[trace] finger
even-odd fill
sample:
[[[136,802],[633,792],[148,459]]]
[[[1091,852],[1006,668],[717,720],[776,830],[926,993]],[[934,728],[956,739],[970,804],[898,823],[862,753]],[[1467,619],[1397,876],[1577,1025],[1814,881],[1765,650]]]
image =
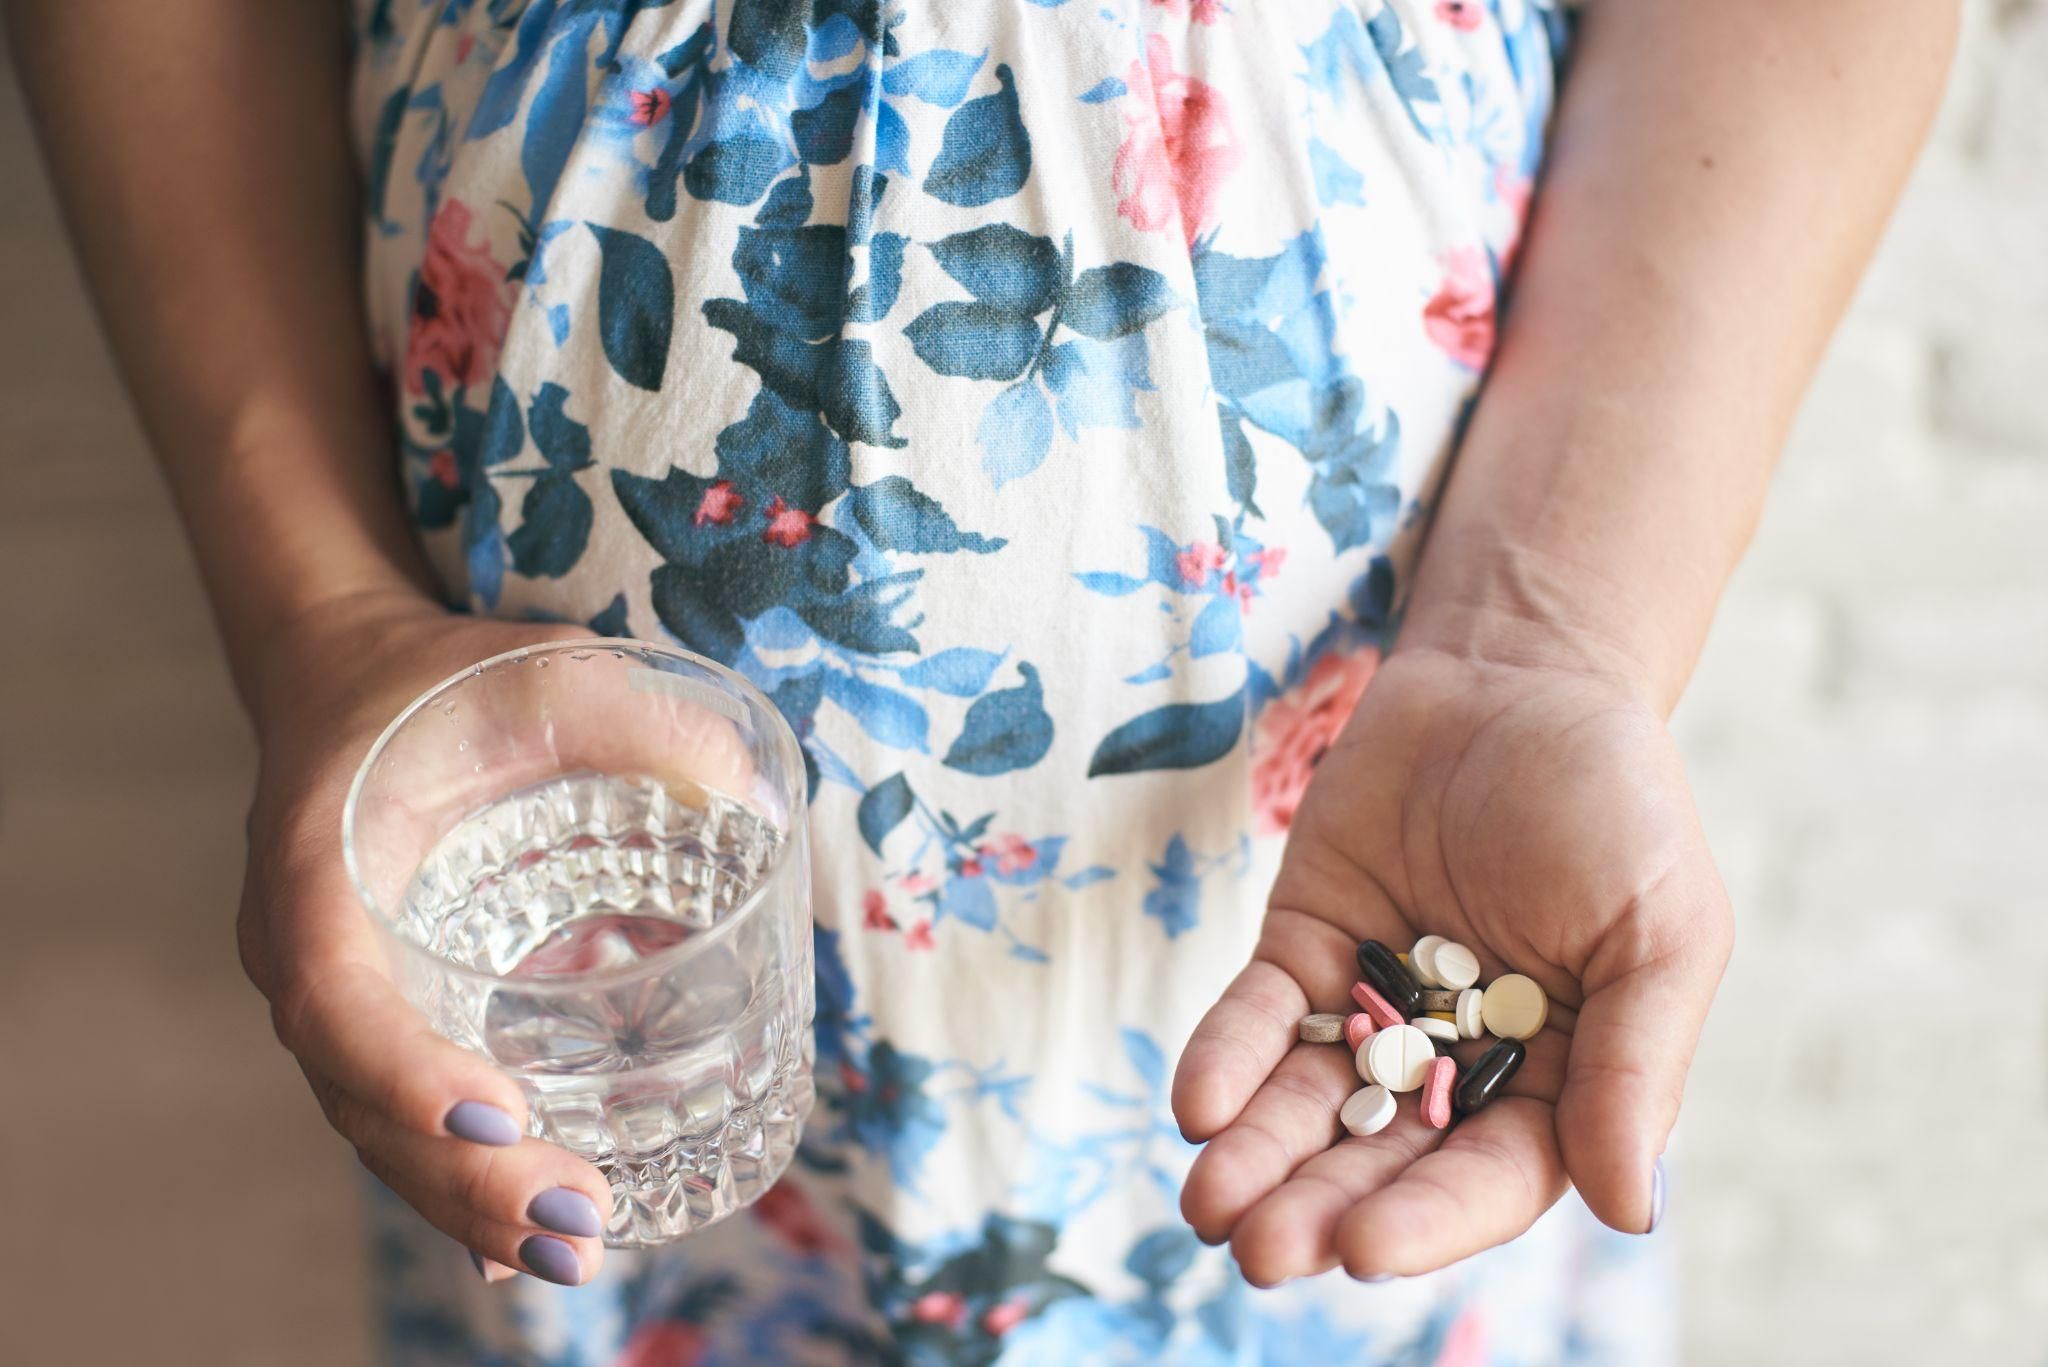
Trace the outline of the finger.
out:
[[[1413,1105],[1402,1105],[1393,1123],[1375,1135],[1349,1138],[1300,1164],[1285,1182],[1257,1201],[1238,1221],[1231,1234],[1232,1252],[1246,1278],[1256,1286],[1269,1287],[1290,1279],[1328,1271],[1339,1263],[1335,1237],[1342,1218],[1356,1203],[1398,1177],[1409,1165],[1439,1142],[1443,1133],[1428,1126]]]
[[[1441,1268],[1520,1235],[1562,1195],[1567,1186],[1548,1104],[1529,1098],[1507,1097],[1460,1121],[1433,1151],[1421,1155],[1396,1177],[1352,1206],[1342,1217],[1335,1232],[1336,1253],[1349,1274],[1361,1280],[1389,1275],[1412,1276]]]
[[[478,1273],[487,1284],[495,1284],[519,1275],[516,1269],[486,1258],[472,1250],[464,1250]]]
[[[1349,1011],[1353,944],[1347,934],[1320,918],[1276,907],[1268,913],[1259,950],[1194,1029],[1176,1070],[1171,1105],[1185,1138],[1202,1143],[1233,1122],[1257,1089],[1299,1039],[1300,1018],[1312,1010]]]
[[[1297,982],[1272,963],[1255,960],[1243,969],[1193,1030],[1177,1066],[1171,1090],[1171,1106],[1184,1137],[1196,1143],[1208,1140],[1236,1118],[1257,1087],[1268,1077],[1298,1039],[1299,1019],[1307,1013],[1307,1000]]]
[[[1557,1115],[1557,1133],[1566,1169],[1595,1216],[1623,1233],[1648,1232],[1658,1216],[1657,1165],[1676,1117],[1697,1039],[1733,942],[1726,896],[1710,866],[1689,876],[1666,878],[1603,942],[1587,972],[1588,992],[1575,1023]]]
[[[329,1082],[313,1080],[331,1121],[354,1145],[364,1166],[437,1228],[481,1257],[485,1279],[494,1281],[488,1263],[524,1271],[556,1283],[575,1285],[588,1280],[602,1261],[601,1231],[613,1203],[607,1184],[595,1168],[554,1145],[532,1138],[510,1147],[492,1148],[419,1134],[361,1108]]]
[[[1231,1124],[1209,1140],[1191,1168],[1182,1192],[1181,1212],[1200,1237],[1213,1244],[1228,1237],[1241,1213],[1287,1178],[1300,1162],[1327,1148],[1337,1136],[1337,1114],[1344,1100],[1361,1085],[1349,1051],[1326,1045],[1297,1044],[1271,1072]]]
[[[526,1131],[527,1103],[517,1084],[487,1061],[437,1036],[378,968],[355,961],[327,962],[281,991],[272,1010],[278,1036],[308,1073],[326,1079],[369,1111],[417,1134],[457,1138],[488,1147],[515,1144]]]

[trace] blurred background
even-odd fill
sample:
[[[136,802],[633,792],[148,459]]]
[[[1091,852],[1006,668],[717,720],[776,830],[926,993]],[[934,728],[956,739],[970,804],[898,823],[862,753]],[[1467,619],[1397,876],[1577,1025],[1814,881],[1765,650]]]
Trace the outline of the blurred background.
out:
[[[1671,1233],[1684,1271],[1685,1342],[1696,1363],[2048,1363],[2048,616],[2048,2],[1979,0],[1935,137],[1793,439],[1767,516],[1676,723],[1741,920],[1740,941],[1677,1136]],[[4,1054],[0,1363],[357,1364],[369,1357],[353,1156],[326,1128],[236,964],[231,935],[253,751],[231,694],[186,549],[86,310],[9,73],[0,89],[0,610],[11,642],[0,659],[0,1032]]]

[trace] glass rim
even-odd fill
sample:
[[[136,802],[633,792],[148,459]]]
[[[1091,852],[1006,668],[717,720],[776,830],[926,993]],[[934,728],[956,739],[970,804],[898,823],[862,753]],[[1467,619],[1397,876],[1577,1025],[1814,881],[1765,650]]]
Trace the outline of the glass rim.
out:
[[[468,679],[480,677],[488,669],[538,656],[599,649],[621,652],[631,650],[681,662],[706,671],[772,720],[773,744],[790,773],[802,773],[805,767],[795,735],[771,699],[742,675],[716,661],[655,642],[623,637],[571,639],[513,648],[464,667],[419,694],[384,727],[359,764],[344,801],[341,834],[344,863],[364,915],[386,941],[447,975],[488,984],[518,984],[522,990],[538,993],[578,991],[622,983],[684,963],[725,939],[731,928],[752,919],[806,837],[807,795],[801,786],[794,790],[792,814],[783,838],[745,898],[709,928],[623,966],[539,978],[521,978],[471,967],[413,942],[397,933],[382,905],[368,887],[358,855],[356,820],[360,799],[374,764],[404,727],[431,704]]]

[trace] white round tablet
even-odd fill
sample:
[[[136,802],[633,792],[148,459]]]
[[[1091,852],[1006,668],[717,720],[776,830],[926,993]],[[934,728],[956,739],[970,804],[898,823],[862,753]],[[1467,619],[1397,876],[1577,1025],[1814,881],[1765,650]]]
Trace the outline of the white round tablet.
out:
[[[1373,1134],[1386,1127],[1395,1117],[1397,1106],[1395,1096],[1383,1086],[1370,1085],[1352,1094],[1340,1108],[1340,1121],[1350,1134],[1361,1137]]]
[[[1447,988],[1460,990],[1474,986],[1479,978],[1480,965],[1476,955],[1468,948],[1455,942],[1446,942],[1435,950],[1432,958],[1433,968],[1442,985]]]
[[[1354,1058],[1356,1071],[1361,1079],[1369,1084],[1376,1081],[1371,1070],[1370,1061],[1370,1050],[1373,1037],[1368,1037],[1356,1048]]]
[[[1415,1090],[1423,1085],[1436,1054],[1431,1039],[1415,1026],[1403,1024],[1379,1031],[1366,1044],[1373,1080],[1393,1092],[1400,1093]]]
[[[1473,986],[1460,992],[1454,1009],[1459,1033],[1465,1039],[1476,1039],[1485,1031],[1482,1011],[1483,993]]]
[[[1425,935],[1419,939],[1411,949],[1408,956],[1408,966],[1420,985],[1426,988],[1440,987],[1444,985],[1437,975],[1433,960],[1436,950],[1445,942],[1441,936]]]
[[[1458,1027],[1450,1022],[1427,1016],[1421,1016],[1413,1019],[1410,1024],[1432,1039],[1455,1044],[1461,1037]]]

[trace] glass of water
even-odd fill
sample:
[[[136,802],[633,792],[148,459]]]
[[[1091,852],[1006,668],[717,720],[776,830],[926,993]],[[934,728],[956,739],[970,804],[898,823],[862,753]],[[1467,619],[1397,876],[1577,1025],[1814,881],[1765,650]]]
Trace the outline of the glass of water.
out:
[[[802,753],[773,703],[737,675],[704,659],[649,643],[606,640],[540,646],[499,655],[447,680],[408,706],[369,751],[346,802],[343,837],[348,868],[388,947],[397,985],[440,1034],[487,1057],[518,1081],[531,1102],[530,1132],[589,1160],[605,1173],[614,1197],[604,1241],[615,1248],[661,1244],[716,1222],[760,1196],[787,1168],[812,1103],[814,995]]]

